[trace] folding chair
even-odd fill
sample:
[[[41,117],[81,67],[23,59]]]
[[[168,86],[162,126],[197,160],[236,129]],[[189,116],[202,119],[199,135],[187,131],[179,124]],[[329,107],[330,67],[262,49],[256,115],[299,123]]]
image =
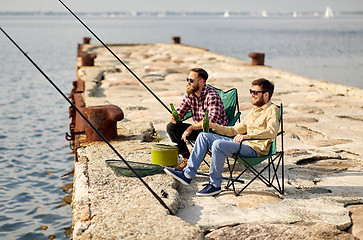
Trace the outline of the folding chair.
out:
[[[233,88],[225,92],[222,90],[210,85],[206,85],[216,90],[220,96],[222,100],[226,114],[227,118],[229,122],[228,126],[234,126],[238,119],[239,121],[240,119],[241,112],[239,111],[238,98],[237,89]],[[191,111],[190,111],[184,116],[183,121],[184,121],[188,119],[192,116]]]
[[[238,119],[239,122],[241,113],[239,110],[238,99],[237,89],[233,88],[225,92],[222,90],[210,85],[206,85],[216,90],[220,96],[222,100],[226,114],[227,118],[229,122],[228,126],[234,126]],[[191,111],[190,111],[184,116],[183,121],[184,121],[192,116]],[[194,141],[188,140],[189,144],[193,147],[194,147]],[[209,167],[209,163],[204,160],[205,164]],[[211,153],[208,149],[207,154],[211,156]]]
[[[262,156],[254,158],[249,158],[243,157],[238,153],[233,155],[234,162],[232,165],[227,157],[228,168],[229,172],[229,179],[226,188],[228,189],[231,185],[233,188],[233,190],[236,196],[240,195],[242,191],[246,189],[254,180],[258,178],[265,184],[269,187],[272,187],[276,190],[281,194],[285,193],[284,192],[284,161],[283,138],[283,107],[282,103],[279,107],[280,109],[280,114],[279,118],[280,126],[280,130],[272,143],[269,154],[265,156]],[[241,181],[240,178],[245,172],[251,172],[254,176],[241,190],[237,190],[235,186],[235,182]],[[235,168],[236,164],[242,164],[245,168],[237,177],[233,177],[233,172]],[[255,167],[267,159],[267,166],[262,167],[262,170]],[[278,138],[280,138],[281,143],[279,151],[277,151],[276,143]],[[257,139],[248,139],[247,141],[252,141]],[[239,149],[240,150],[242,142]]]

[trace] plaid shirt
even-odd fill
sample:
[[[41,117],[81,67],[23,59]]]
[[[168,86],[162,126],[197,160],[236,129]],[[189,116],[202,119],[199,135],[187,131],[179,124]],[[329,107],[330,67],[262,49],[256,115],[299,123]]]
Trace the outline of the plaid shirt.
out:
[[[191,95],[185,94],[185,95],[179,108],[176,109],[181,119],[183,119],[186,113],[191,110],[193,119],[195,123],[202,121],[205,115],[205,112],[208,108],[209,112],[209,120],[214,123],[222,125],[228,125],[228,121],[222,101],[218,93],[213,89],[205,85],[202,90],[200,98],[193,94],[189,94]]]

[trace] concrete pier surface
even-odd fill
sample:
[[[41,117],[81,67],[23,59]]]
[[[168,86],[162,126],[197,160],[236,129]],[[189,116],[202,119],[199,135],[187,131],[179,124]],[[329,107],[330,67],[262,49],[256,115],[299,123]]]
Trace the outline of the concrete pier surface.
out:
[[[235,196],[232,190],[224,190],[217,197],[198,197],[194,194],[208,181],[207,177],[199,176],[188,186],[184,186],[165,174],[159,174],[143,177],[145,181],[176,215],[171,215],[136,177],[116,176],[112,169],[106,166],[105,161],[119,158],[103,141],[87,142],[83,133],[78,134],[78,145],[76,151],[73,202],[73,239],[308,239],[363,239],[363,146],[363,90],[309,78],[266,66],[252,66],[250,62],[214,53],[207,50],[180,44],[114,44],[109,46],[146,85],[167,105],[171,103],[178,107],[185,91],[186,78],[191,68],[202,67],[210,74],[207,83],[226,91],[234,87],[238,89],[240,110],[242,119],[251,107],[249,89],[253,80],[263,77],[275,82],[275,92],[271,102],[277,104],[284,103],[285,194],[281,195],[255,180],[240,196]],[[172,144],[166,132],[169,113],[104,47],[97,44],[82,44],[80,52],[95,54],[94,66],[82,66],[81,59],[77,60],[77,78],[85,82],[82,96],[86,107],[112,104],[122,109],[125,118],[117,123],[117,138],[110,142],[127,161],[151,163],[150,147],[154,144],[151,140],[161,140],[161,143]],[[202,166],[203,171],[208,171],[207,166]]]

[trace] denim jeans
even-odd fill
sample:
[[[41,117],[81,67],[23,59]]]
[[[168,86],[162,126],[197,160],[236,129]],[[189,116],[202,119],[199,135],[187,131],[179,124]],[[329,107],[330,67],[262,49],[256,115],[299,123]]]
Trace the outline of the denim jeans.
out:
[[[198,135],[196,140],[194,148],[189,159],[186,167],[184,170],[190,177],[194,178],[200,165],[203,160],[208,149],[210,149],[212,154],[209,172],[210,178],[210,183],[215,187],[220,187],[222,183],[222,176],[225,158],[228,157],[233,157],[231,156],[239,150],[240,143],[233,142],[232,138],[227,137],[212,133],[207,133],[203,132]],[[247,145],[243,143],[240,152],[241,155],[245,157],[257,157],[257,153],[252,148]]]

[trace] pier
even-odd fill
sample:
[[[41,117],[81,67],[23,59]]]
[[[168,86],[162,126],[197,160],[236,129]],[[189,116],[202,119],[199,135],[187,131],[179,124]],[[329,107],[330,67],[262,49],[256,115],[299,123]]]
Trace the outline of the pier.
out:
[[[284,105],[285,191],[283,195],[255,181],[238,197],[229,189],[214,197],[197,197],[195,193],[209,177],[199,176],[189,186],[184,186],[165,174],[158,174],[142,178],[176,215],[170,214],[136,177],[116,176],[105,160],[119,159],[104,141],[94,141],[86,136],[87,124],[71,109],[71,124],[72,134],[68,135],[75,152],[75,164],[72,207],[73,227],[73,239],[243,239],[248,236],[257,239],[348,239],[363,238],[363,165],[362,161],[363,151],[363,90],[309,78],[261,64],[255,65],[248,61],[222,55],[203,49],[178,43],[154,43],[150,44],[112,44],[108,45],[149,88],[167,105],[171,103],[178,107],[185,91],[186,78],[191,68],[200,67],[206,69],[210,76],[207,83],[225,91],[234,88],[238,89],[240,111],[242,119],[251,107],[249,89],[253,80],[263,77],[274,82],[275,92],[272,98],[272,103]],[[91,44],[88,39],[78,48],[77,71],[71,98],[85,113],[89,107],[106,106],[115,106],[123,112],[115,122],[117,134],[110,142],[127,161],[151,163],[150,148],[156,142],[172,144],[166,132],[166,127],[170,113],[100,44]],[[202,170],[208,172],[208,166],[202,166]]]

